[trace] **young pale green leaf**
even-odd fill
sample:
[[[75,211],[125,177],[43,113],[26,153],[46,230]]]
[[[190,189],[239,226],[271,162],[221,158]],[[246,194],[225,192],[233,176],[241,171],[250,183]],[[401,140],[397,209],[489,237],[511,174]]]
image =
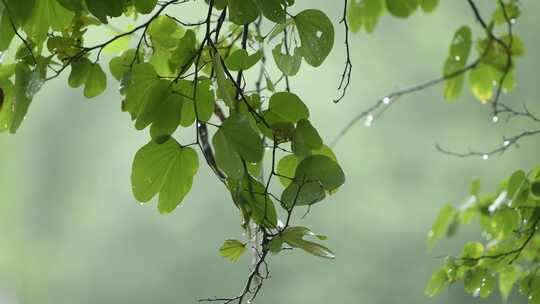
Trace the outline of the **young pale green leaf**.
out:
[[[458,75],[462,72],[466,65],[469,57],[472,46],[472,34],[470,28],[465,25],[457,30],[454,36],[450,47],[449,56],[446,60],[443,71],[443,75],[450,78],[445,83],[444,95],[446,100],[452,100],[459,96],[462,90],[464,81],[463,75]]]
[[[444,268],[434,273],[427,285],[424,292],[427,296],[432,297],[436,296],[442,292],[446,287],[448,284],[448,279],[446,270]]]
[[[494,288],[496,283],[494,276],[490,272],[483,268],[476,268],[478,269],[473,269],[466,272],[464,278],[464,284],[465,290],[469,293],[473,293],[477,292],[481,298],[486,298],[490,295]]]
[[[241,157],[245,160],[252,163],[257,163],[261,161],[263,157],[264,151],[262,139],[259,135],[251,126],[247,116],[239,114],[233,114],[224,121],[220,129],[230,144]]]
[[[324,246],[313,242],[304,240],[304,237],[308,236],[312,236],[316,237],[317,236],[306,227],[288,227],[281,235],[282,240],[292,247],[301,249],[313,255],[324,258],[329,259],[334,259],[335,257],[334,253],[331,250]]]
[[[296,155],[291,154],[284,157],[278,162],[277,171],[279,175],[279,179],[282,185],[286,187],[290,185],[295,175],[296,169],[300,161]]]
[[[481,243],[475,242],[468,242],[463,248],[462,258],[473,259],[477,259],[481,257],[484,251],[484,247]]]
[[[234,148],[229,142],[222,131],[218,130],[215,134],[212,140],[215,152],[215,159],[218,166],[229,178],[238,179],[244,177],[244,169],[241,158]]]
[[[133,0],[134,2],[135,7],[139,13],[146,14],[152,12],[157,3],[157,0]]]
[[[418,0],[386,0],[386,6],[390,14],[400,18],[407,18],[415,12],[418,6]]]
[[[176,47],[180,38],[182,38],[184,34],[183,28],[179,26],[177,22],[170,18],[162,15],[158,17],[153,20],[148,28],[147,32],[155,47],[163,49],[172,49]]]
[[[431,251],[435,246],[438,240],[439,240],[445,235],[450,224],[457,214],[456,210],[454,208],[451,204],[446,204],[441,210],[431,229],[428,233],[428,238],[427,242],[428,244],[428,249]]]
[[[259,15],[259,10],[257,5],[255,5],[254,0],[228,0],[228,6],[230,14],[230,18],[232,22],[238,25],[244,25],[252,22],[256,20]],[[272,0],[265,0],[270,1]]]
[[[300,52],[308,64],[312,66],[317,67],[321,65],[327,57],[333,48],[335,36],[333,24],[324,12],[313,9],[309,9],[300,13],[294,17],[294,20],[301,42]]]
[[[219,250],[219,254],[223,257],[227,258],[229,261],[234,262],[232,263],[237,262],[240,257],[245,253],[247,249],[245,244],[237,240],[226,240]]]
[[[159,199],[158,208],[161,213],[170,213],[178,206],[190,190],[192,185],[193,179],[198,170],[199,164],[197,154],[194,149],[181,147],[173,138],[168,138],[164,142],[152,141],[139,150],[135,156],[131,178],[133,192],[136,199],[141,202],[146,203],[159,193]]]
[[[225,63],[229,70],[236,71],[244,70],[248,70],[260,61],[262,57],[262,53],[263,52],[259,51],[251,55],[248,54],[246,50],[241,49],[232,53],[225,61]]]
[[[283,44],[280,43],[274,47],[272,53],[275,63],[282,73],[288,76],[295,76],[298,72],[300,68],[302,60],[302,56],[299,49],[295,48],[292,55],[288,54],[282,52],[283,48]]]
[[[499,74],[496,69],[488,65],[484,64],[480,64],[469,73],[469,81],[472,92],[477,99],[482,103],[490,102],[493,95],[495,85],[500,80]]]
[[[506,302],[510,294],[515,283],[519,280],[520,276],[520,269],[516,266],[512,265],[508,265],[502,269],[499,273],[499,288],[501,295]]]
[[[309,109],[296,94],[288,92],[278,92],[273,95],[270,99],[269,104],[269,111],[274,114],[283,122],[287,122],[296,123],[300,120],[309,118]]]
[[[84,92],[84,96],[88,98],[92,98],[96,97],[104,92],[106,88],[107,84],[107,79],[106,75],[99,64],[100,63],[93,63],[89,69],[87,77],[85,84]]]
[[[367,33],[372,33],[385,9],[384,0],[365,0],[360,2],[356,1],[350,1],[348,11],[348,18],[351,28],[354,33],[358,32],[363,25]]]

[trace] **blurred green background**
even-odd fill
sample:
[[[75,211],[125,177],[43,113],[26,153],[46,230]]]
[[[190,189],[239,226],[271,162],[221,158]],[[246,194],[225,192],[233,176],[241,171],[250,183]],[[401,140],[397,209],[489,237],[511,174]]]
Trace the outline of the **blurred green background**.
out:
[[[250,259],[246,256],[233,265],[217,255],[217,251],[224,239],[241,237],[238,216],[225,190],[205,167],[199,172],[191,193],[179,209],[169,216],[159,216],[155,204],[140,206],[131,195],[129,176],[133,155],[148,139],[147,133],[135,131],[127,114],[120,112],[120,97],[116,90],[118,84],[111,82],[107,93],[92,101],[85,100],[79,90],[68,89],[64,78],[47,84],[35,99],[27,119],[16,136],[0,135],[0,303],[80,304],[91,303],[193,303],[199,297],[235,295],[243,285]],[[312,210],[309,217],[298,222],[329,236],[328,244],[338,256],[334,261],[321,260],[298,251],[286,252],[270,259],[271,274],[257,303],[476,303],[481,301],[465,295],[461,286],[455,285],[434,300],[423,296],[424,285],[441,261],[437,256],[457,253],[463,242],[479,238],[479,231],[473,227],[462,230],[455,239],[442,242],[431,255],[426,252],[425,237],[438,210],[445,202],[462,203],[472,178],[481,177],[486,191],[517,168],[528,169],[538,161],[539,140],[529,139],[503,156],[484,161],[478,158],[458,159],[439,154],[434,148],[435,142],[458,151],[473,147],[486,149],[502,144],[502,135],[511,135],[529,126],[522,121],[492,123],[488,106],[477,103],[468,91],[455,103],[444,103],[441,86],[401,99],[369,129],[358,124],[335,149],[349,179],[340,192]],[[325,65],[317,70],[307,68],[292,80],[293,87],[312,108],[312,119],[329,143],[349,118],[388,92],[439,76],[454,31],[465,23],[475,27],[473,16],[465,1],[445,0],[434,14],[427,15],[419,12],[406,21],[384,16],[374,35],[359,34],[352,36],[354,68],[353,82],[347,98],[337,105],[332,103],[344,61],[343,34],[339,27],[335,50]],[[537,13],[540,9],[539,1],[524,1],[525,10],[516,27],[526,44],[528,55],[518,63],[518,88],[504,99],[516,105],[526,102],[533,111],[538,109],[536,97],[540,96],[537,73],[540,69]],[[305,1],[323,9],[336,21],[341,16],[341,1]],[[497,293],[483,303],[502,303]],[[510,303],[525,302],[514,294]],[[179,8],[180,13],[194,16],[194,12]],[[489,10],[489,2],[481,7]]]

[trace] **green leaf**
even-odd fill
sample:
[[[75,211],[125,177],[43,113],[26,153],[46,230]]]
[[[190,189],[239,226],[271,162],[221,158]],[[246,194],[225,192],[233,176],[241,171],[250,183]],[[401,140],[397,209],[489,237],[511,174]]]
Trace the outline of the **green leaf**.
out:
[[[477,99],[482,103],[486,103],[491,101],[496,84],[500,79],[499,75],[496,70],[492,67],[488,65],[484,64],[480,64],[469,73],[469,79],[470,85],[472,92]]]
[[[317,67],[321,65],[330,53],[333,47],[335,37],[333,25],[332,23],[325,13],[320,10],[310,9],[302,12],[295,16],[294,20],[301,42],[300,52],[308,64],[312,66]]]
[[[170,18],[162,15],[154,19],[150,24],[148,28],[147,32],[155,47],[166,49],[172,49],[176,47],[179,41],[184,35],[184,30],[177,23],[177,22]]]
[[[73,12],[77,12],[83,10],[83,0],[57,0],[59,3],[61,5],[67,9],[73,11]]]
[[[229,89],[230,87],[230,81],[226,76],[224,68],[222,64],[221,57],[217,51],[214,55],[213,60],[216,76],[218,86],[218,90],[225,103],[229,108],[234,109],[236,106],[236,102],[234,96]]]
[[[518,267],[510,265],[505,267],[499,271],[499,289],[502,296],[505,301],[507,300],[515,283],[520,279],[520,273]]]
[[[215,134],[212,140],[215,152],[215,159],[218,166],[227,176],[234,179],[238,179],[244,176],[244,168],[241,159],[239,155],[234,148],[229,142],[222,131],[218,130]]]
[[[180,123],[183,103],[182,104],[183,98],[180,96],[171,94],[166,98],[156,111],[156,115],[151,127],[150,132],[153,139],[158,139],[168,135],[172,135],[178,127]]]
[[[157,114],[159,109],[166,100],[167,100],[171,93],[170,82],[165,80],[159,80],[151,85],[142,97],[141,102],[140,109],[137,115],[135,126],[139,131],[145,128],[156,120]]]
[[[84,92],[84,96],[88,98],[93,98],[101,94],[105,91],[107,84],[107,80],[106,75],[99,64],[100,63],[93,63],[89,69],[85,85]]]
[[[136,8],[140,13],[147,14],[151,12],[153,10],[157,3],[157,0],[134,0],[134,4]]]
[[[282,53],[283,48],[283,44],[281,43],[275,46],[272,52],[275,63],[282,73],[288,76],[293,76],[297,74],[300,68],[302,60],[302,56],[299,49],[295,48],[292,55],[284,53]]]
[[[447,274],[445,269],[444,268],[434,273],[431,279],[428,283],[425,289],[425,294],[430,297],[432,297],[436,296],[442,292],[446,287],[448,284],[448,279]]]
[[[0,14],[1,18],[0,23],[0,51],[2,52],[8,49],[15,35],[15,31],[13,29],[7,10],[5,10],[2,14]]]
[[[161,213],[170,213],[178,206],[190,190],[192,185],[194,175],[197,173],[199,165],[197,154],[193,149],[181,147],[173,138],[169,138],[160,144],[156,141],[152,141],[139,150],[135,156],[131,178],[133,192],[136,199],[143,203],[150,201],[155,195],[159,193],[159,199],[158,208]]]
[[[229,261],[234,262],[232,263],[237,262],[240,257],[245,253],[247,249],[245,244],[237,240],[226,240],[219,250],[219,254],[223,257],[227,258]]]
[[[263,52],[259,51],[251,55],[248,55],[247,51],[243,49],[240,49],[231,54],[225,61],[226,65],[229,70],[233,71],[248,70],[260,61],[262,57],[262,53]]]
[[[29,37],[31,37],[34,42],[42,42],[46,40],[49,28],[60,31],[63,30],[69,26],[74,16],[74,13],[63,7],[55,0],[40,0],[36,2],[36,7],[32,10],[32,14],[29,20],[24,27],[25,31]]]
[[[8,79],[4,80],[0,76],[0,132],[4,132],[9,130],[11,126],[13,118],[13,114],[12,110],[13,104],[14,86],[12,82]]]
[[[126,99],[124,103],[124,109],[129,112],[134,120],[139,113],[141,106],[143,97],[145,96],[147,91],[152,88],[154,84],[160,80],[153,66],[149,63],[135,64],[127,83]]]
[[[124,77],[128,71],[131,71],[131,66],[134,61],[135,57],[136,51],[135,49],[129,49],[124,52],[119,56],[114,58],[109,62],[109,66],[111,73],[116,80],[121,81],[125,78]]]
[[[477,259],[481,257],[484,251],[484,248],[482,244],[477,242],[469,242],[464,246],[463,250],[462,257],[468,259]]]
[[[438,240],[440,240],[445,234],[450,224],[456,215],[456,211],[451,204],[446,204],[441,210],[431,229],[428,233],[428,249],[431,251],[435,246]]]
[[[195,58],[196,50],[196,44],[197,42],[195,32],[189,29],[180,40],[177,47],[171,55],[170,64],[171,70],[176,71],[176,70],[180,71],[180,75],[183,75],[185,71],[187,71],[192,64]]]
[[[363,25],[367,33],[372,33],[385,9],[384,0],[365,0],[363,1],[350,1],[348,11],[348,19],[351,27],[351,31],[358,32]]]
[[[312,155],[301,161],[296,170],[295,175],[295,180],[300,183],[308,181],[317,181],[321,183],[324,188],[329,191],[335,190],[345,182],[345,176],[343,171],[339,165],[335,161],[324,155]]]
[[[212,88],[212,84],[211,80],[202,80],[197,83],[196,105],[197,115],[199,120],[203,122],[208,122],[213,115],[215,108],[215,96],[214,92]]]
[[[313,242],[304,240],[305,236],[317,236],[306,227],[289,227],[282,233],[281,238],[288,244],[292,247],[301,249],[313,255],[324,258],[329,259],[334,259],[335,257],[334,253],[331,250],[324,246]]]
[[[79,87],[85,84],[91,71],[93,67],[92,62],[88,58],[84,57],[71,63],[71,72],[68,81],[69,86],[73,88]]]
[[[103,23],[107,23],[107,17],[119,17],[123,13],[125,6],[125,0],[115,0],[113,1],[109,0],[85,0],[88,10],[95,16]]]
[[[278,219],[276,210],[273,202],[268,195],[264,195],[266,189],[264,185],[247,174],[242,180],[240,196],[239,196],[242,205],[247,207],[250,212],[251,218],[259,225],[269,228],[276,228]]]
[[[456,73],[460,73],[466,66],[472,46],[472,34],[470,28],[464,25],[463,27],[459,28],[454,35],[450,48],[449,55],[445,63],[443,71],[443,75],[450,78],[445,83],[444,95],[446,100],[452,100],[459,96],[463,88],[464,76],[462,75],[456,75]]]
[[[285,92],[278,92],[273,95],[270,99],[269,104],[269,109],[273,114],[277,115],[280,120],[284,122],[288,122],[295,123],[302,119],[306,119],[309,118],[309,110],[299,97],[293,93]]]
[[[291,154],[284,157],[278,162],[277,173],[282,176],[279,176],[279,179],[282,185],[286,187],[290,185],[295,175],[296,169],[300,161],[296,155]],[[285,178],[289,176],[291,178]]]
[[[253,0],[228,0],[228,4],[230,16],[232,22],[238,25],[244,25],[255,21],[259,15],[259,11],[258,6],[256,6]]]
[[[406,18],[410,16],[417,9],[418,5],[418,0],[386,0],[386,6],[390,14],[400,18]]]
[[[284,190],[281,197],[281,201],[284,206],[289,210],[294,207],[310,205],[314,204],[323,200],[326,196],[325,190],[320,182],[316,181],[310,182],[306,182],[294,181]]]
[[[486,298],[490,295],[493,290],[495,286],[495,279],[493,275],[483,268],[479,268],[477,269],[470,270],[465,273],[464,281],[464,285],[465,289],[468,293],[473,293],[478,292],[481,298]]]
[[[254,0],[259,9],[266,18],[276,23],[285,23],[286,21],[285,1],[281,0]]]
[[[309,155],[311,151],[321,149],[323,145],[323,141],[318,132],[312,125],[309,121],[310,120],[302,119],[298,122],[292,141],[292,149],[295,154],[302,156]]]
[[[220,129],[231,145],[240,156],[245,160],[252,163],[256,163],[261,161],[263,157],[264,151],[262,140],[258,134],[252,128],[246,115],[237,114],[233,114],[224,121]]]
[[[497,210],[493,215],[491,219],[491,228],[495,239],[505,239],[512,236],[518,228],[520,223],[520,217],[517,211],[509,208],[504,208],[506,209]]]
[[[419,3],[423,11],[429,13],[429,12],[433,12],[437,7],[439,3],[439,0],[419,0]]]
[[[15,67],[15,81],[14,90],[13,101],[12,105],[13,109],[12,119],[10,129],[10,133],[14,133],[17,131],[25,117],[33,97],[33,92],[31,92],[30,87],[32,76],[35,73],[31,71],[29,67],[22,63],[18,63]]]

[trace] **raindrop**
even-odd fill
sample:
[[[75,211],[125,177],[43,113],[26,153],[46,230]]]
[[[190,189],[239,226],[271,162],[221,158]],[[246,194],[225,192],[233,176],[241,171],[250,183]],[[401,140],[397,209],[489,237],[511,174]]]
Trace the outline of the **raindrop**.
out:
[[[321,38],[323,34],[322,31],[321,32],[320,30],[316,32],[316,34],[317,38]]]
[[[507,147],[510,145],[510,141],[509,140],[505,140],[503,143],[504,146]]]
[[[515,23],[516,25],[516,19],[514,18],[513,17],[510,21],[510,23],[514,25]]]
[[[484,154],[482,157],[483,160],[488,160],[489,159],[489,155],[488,154]]]
[[[493,123],[497,123],[499,120],[498,116],[493,116],[492,119]]]
[[[478,289],[474,290],[473,295],[474,298],[478,298],[480,295],[480,288],[476,288]]]
[[[460,61],[461,59],[462,58],[458,55],[456,55],[455,58],[456,61]]]
[[[389,104],[391,102],[391,98],[386,96],[386,97],[383,98],[382,101],[384,104]]]
[[[364,123],[365,126],[367,127],[371,127],[373,123],[374,119],[374,115],[373,114],[369,114],[366,118],[366,119]]]

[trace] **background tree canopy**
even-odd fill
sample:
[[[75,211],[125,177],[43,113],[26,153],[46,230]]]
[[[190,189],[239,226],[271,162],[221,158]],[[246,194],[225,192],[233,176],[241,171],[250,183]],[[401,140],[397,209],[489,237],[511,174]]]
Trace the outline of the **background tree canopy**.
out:
[[[79,88],[87,99],[101,98],[114,79],[120,86],[117,107],[126,113],[135,129],[149,139],[134,153],[122,152],[122,162],[132,156],[131,187],[134,198],[143,204],[156,200],[159,213],[170,214],[189,197],[201,174],[215,177],[214,184],[199,186],[202,191],[227,189],[220,197],[221,204],[228,200],[227,214],[239,214],[241,232],[222,242],[219,254],[234,263],[245,255],[252,259],[243,288],[234,296],[200,298],[205,302],[248,303],[257,298],[270,273],[269,258],[299,251],[330,260],[336,256],[321,231],[332,231],[331,225],[339,225],[340,218],[311,227],[309,220],[313,212],[332,213],[337,204],[327,204],[337,196],[355,167],[337,159],[335,149],[342,149],[354,156],[350,162],[364,162],[357,154],[378,142],[363,140],[361,145],[342,142],[358,122],[370,127],[386,117],[388,109],[409,95],[442,83],[443,89],[436,99],[475,99],[484,106],[473,114],[477,121],[488,114],[491,124],[506,122],[511,131],[490,149],[461,152],[447,148],[450,144],[463,146],[479,142],[462,137],[437,146],[438,154],[488,161],[540,133],[532,104],[513,99],[517,95],[530,99],[536,92],[518,92],[519,74],[527,40],[521,38],[520,24],[527,4],[499,0],[479,5],[471,0],[453,6],[436,1],[396,0],[344,1],[338,11],[334,5],[296,3],[292,0],[164,1],[19,1],[1,0],[0,47],[4,59],[0,68],[0,130],[12,133],[19,131],[27,114],[31,117],[41,92],[47,92],[46,83],[67,82],[70,87]],[[424,292],[429,296],[438,295],[446,286],[461,282],[466,292],[485,299],[497,289],[504,300],[515,290],[531,303],[540,302],[540,280],[537,273],[539,239],[536,234],[539,219],[540,175],[531,160],[526,170],[504,171],[508,177],[497,186],[481,187],[479,179],[472,182],[468,197],[462,205],[445,204],[427,236],[430,250],[442,236],[453,236],[460,225],[479,221],[482,234],[464,245],[461,253],[448,246],[442,267],[435,271]],[[457,21],[450,18],[440,35],[447,40],[440,76],[416,85],[405,76],[410,87],[385,93],[372,104],[350,103],[363,94],[356,87],[357,77],[370,54],[357,53],[355,46],[365,43],[367,51],[375,37],[392,39],[390,54],[397,53],[395,28],[406,28],[414,18],[430,18],[453,9],[468,16]],[[411,43],[415,51],[401,53],[395,66],[388,65],[387,72],[411,60],[411,67],[438,70],[418,56],[427,40]],[[401,169],[411,186],[418,189],[421,181],[412,179],[411,172],[429,168],[422,163]],[[349,107],[351,123],[325,112],[327,108]],[[26,259],[7,254],[5,266],[16,271]],[[84,116],[76,116],[65,128],[77,134]],[[355,178],[348,197],[358,201],[360,188]],[[53,179],[58,168],[51,164],[44,179]],[[410,114],[430,113],[430,107],[422,105]],[[410,148],[403,135],[399,140],[400,152]],[[47,210],[51,214],[66,212],[60,204]],[[189,243],[205,241],[192,231]],[[460,172],[461,180],[471,180],[472,174]],[[358,240],[350,239],[344,250],[358,244]],[[111,168],[102,168],[97,177],[107,175]],[[393,260],[399,261],[400,250],[394,250]],[[112,134],[98,136],[93,145]],[[439,132],[431,143],[444,139]],[[397,212],[388,209],[385,220]],[[215,224],[220,220],[213,217],[205,220]],[[450,119],[455,126],[463,117]],[[182,249],[172,256],[182,259]],[[466,105],[445,104],[452,109]],[[14,245],[18,236],[5,242]],[[386,32],[378,28],[390,23]],[[442,120],[432,116],[435,126]],[[31,151],[45,156],[34,146]],[[342,67],[333,68],[337,59]],[[322,263],[309,259],[310,265]],[[321,98],[329,92],[334,97]],[[378,170],[389,166],[383,162]],[[138,284],[125,284],[128,289]]]

